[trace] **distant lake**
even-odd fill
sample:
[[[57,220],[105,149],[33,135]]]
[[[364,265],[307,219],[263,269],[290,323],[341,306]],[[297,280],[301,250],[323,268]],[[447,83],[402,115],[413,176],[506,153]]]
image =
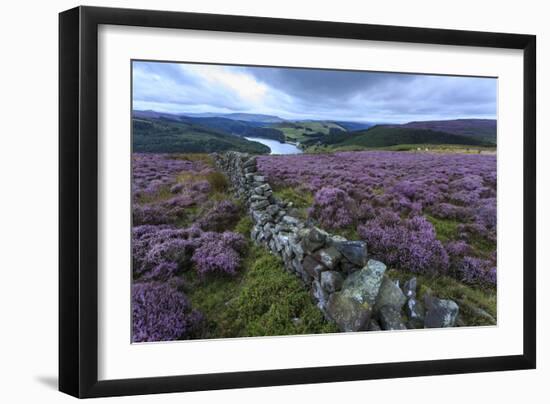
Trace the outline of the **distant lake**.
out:
[[[245,137],[245,139],[258,142],[263,144],[267,146],[271,149],[271,154],[299,154],[304,153],[298,147],[292,144],[286,143],[280,143],[279,141],[275,140],[259,138],[251,137]]]

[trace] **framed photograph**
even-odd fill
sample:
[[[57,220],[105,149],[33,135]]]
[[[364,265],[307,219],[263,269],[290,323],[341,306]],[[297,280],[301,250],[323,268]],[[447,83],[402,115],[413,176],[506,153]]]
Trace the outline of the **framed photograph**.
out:
[[[536,38],[531,35],[511,34],[157,11],[79,7],[59,14],[60,255],[59,280],[59,390],[79,398],[526,369],[536,368],[535,217]]]

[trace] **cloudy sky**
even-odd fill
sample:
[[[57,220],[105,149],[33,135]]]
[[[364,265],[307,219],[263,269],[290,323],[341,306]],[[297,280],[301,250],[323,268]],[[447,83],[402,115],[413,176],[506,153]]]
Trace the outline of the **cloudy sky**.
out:
[[[420,120],[467,118],[496,118],[497,79],[386,73],[284,68],[251,67],[149,62],[133,62],[133,109],[138,110],[150,110],[173,113],[201,113],[205,112],[226,113],[239,112],[276,115],[285,119],[315,119],[390,122],[398,123]]]

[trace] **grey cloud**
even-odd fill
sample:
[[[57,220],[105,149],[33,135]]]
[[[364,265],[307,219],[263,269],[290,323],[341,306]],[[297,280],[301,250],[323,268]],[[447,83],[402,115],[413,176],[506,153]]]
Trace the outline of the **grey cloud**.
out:
[[[399,122],[428,119],[479,118],[496,118],[496,79],[392,73],[339,71],[309,69],[221,66],[214,68],[248,77],[255,83],[262,84],[266,92],[257,103],[244,100],[232,89],[199,78],[177,64],[163,63],[135,63],[134,68],[134,105],[154,105],[156,110],[165,107],[166,112],[191,112],[226,111],[274,114],[290,119],[319,119]]]

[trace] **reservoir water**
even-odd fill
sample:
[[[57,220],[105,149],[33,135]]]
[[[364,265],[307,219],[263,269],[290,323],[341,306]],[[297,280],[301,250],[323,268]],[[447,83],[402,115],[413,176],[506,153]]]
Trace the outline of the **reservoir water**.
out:
[[[280,143],[279,141],[275,140],[259,138],[251,137],[245,137],[247,140],[254,141],[261,143],[267,146],[271,149],[271,154],[300,154],[303,152],[298,147],[292,144],[286,143]]]

